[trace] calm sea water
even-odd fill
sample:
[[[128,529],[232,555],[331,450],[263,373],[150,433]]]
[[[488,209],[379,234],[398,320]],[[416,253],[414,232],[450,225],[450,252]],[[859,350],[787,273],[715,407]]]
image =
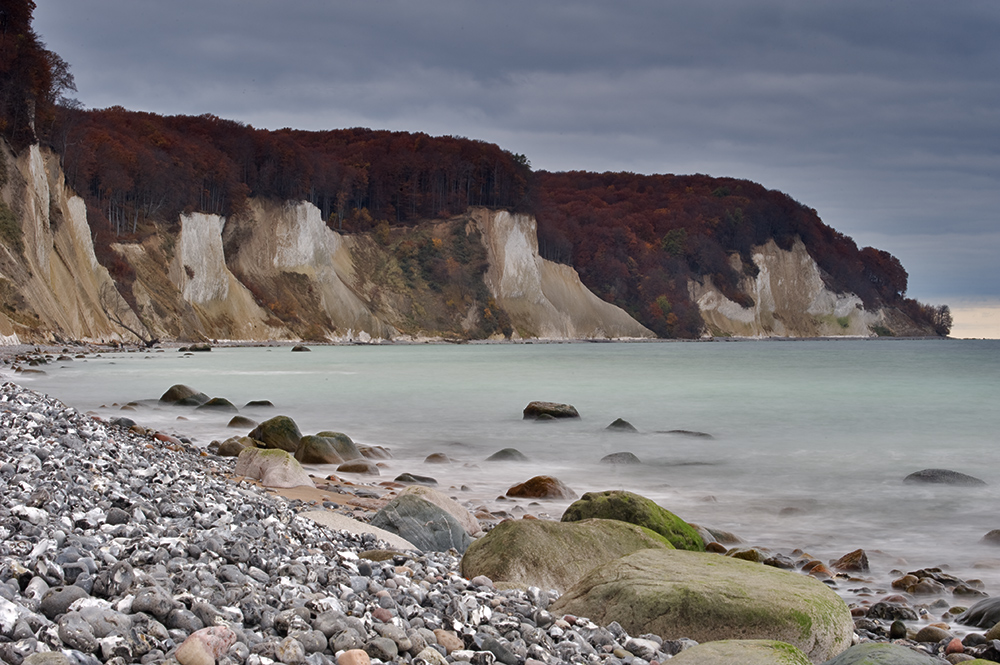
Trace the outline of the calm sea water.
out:
[[[539,473],[553,474],[578,492],[623,488],[646,495],[689,521],[729,530],[751,543],[786,551],[799,547],[824,560],[864,547],[878,572],[947,564],[955,575],[984,579],[992,596],[1000,593],[1000,549],[980,543],[983,534],[1000,526],[1000,341],[852,341],[793,342],[371,346],[314,347],[311,353],[293,353],[284,348],[218,348],[209,353],[124,353],[55,364],[45,376],[17,380],[77,407],[110,416],[120,412],[111,404],[158,397],[172,384],[183,383],[241,405],[252,399],[269,399],[278,407],[270,412],[245,412],[257,420],[279,413],[293,416],[305,434],[329,429],[346,432],[359,443],[388,446],[394,455],[383,475],[390,478],[404,471],[433,476],[455,497],[494,509],[520,506],[558,518],[568,501],[541,505],[496,500],[511,485]],[[192,436],[202,445],[234,434],[224,426],[230,417],[149,405],[127,415],[143,424]],[[985,487],[917,486],[902,483],[907,474],[925,468],[948,468],[984,479]],[[540,423],[522,421],[521,410],[531,400],[568,402],[580,409],[581,421]],[[504,447],[516,447],[533,460],[528,465],[485,463],[484,458]],[[612,467],[598,462],[605,454],[629,450],[643,461],[641,466]],[[640,434],[608,432],[604,428],[619,416],[634,424]],[[445,466],[424,464],[425,456],[442,451],[455,462]],[[675,429],[705,432],[712,439],[661,433]]]

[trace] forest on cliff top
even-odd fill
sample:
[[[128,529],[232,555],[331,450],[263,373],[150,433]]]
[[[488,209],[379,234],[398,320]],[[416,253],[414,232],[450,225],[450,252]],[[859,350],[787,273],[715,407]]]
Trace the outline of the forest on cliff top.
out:
[[[344,234],[370,232],[390,226],[412,226],[464,212],[470,206],[488,206],[536,216],[541,256],[576,267],[584,284],[602,298],[621,307],[661,337],[692,338],[701,335],[704,324],[688,293],[688,280],[710,280],[730,299],[747,307],[754,303],[739,287],[741,279],[756,275],[751,248],[772,241],[785,250],[799,237],[822,270],[830,289],[856,293],[868,308],[890,305],[944,335],[951,324],[946,308],[929,307],[906,297],[907,273],[895,256],[871,247],[859,249],[854,241],[823,223],[816,212],[784,194],[746,180],[698,176],[533,171],[527,158],[479,140],[357,128],[315,132],[286,129],[271,131],[212,116],[163,116],[120,108],[86,110],[61,95],[75,88],[66,63],[43,45],[30,27],[32,2],[24,12],[4,9],[0,16],[0,132],[16,151],[38,140],[59,153],[69,185],[84,198],[98,258],[126,290],[134,276],[131,267],[111,248],[112,244],[138,241],[158,227],[176,225],[180,214],[195,211],[231,216],[242,215],[250,198],[309,201],[319,208],[329,227]],[[738,273],[729,258],[735,253],[742,257],[743,274]]]

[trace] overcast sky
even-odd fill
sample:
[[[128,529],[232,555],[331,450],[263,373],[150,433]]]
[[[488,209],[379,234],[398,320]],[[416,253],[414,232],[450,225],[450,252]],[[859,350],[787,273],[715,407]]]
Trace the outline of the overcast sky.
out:
[[[687,3],[648,1],[295,0],[36,0],[35,28],[47,45],[70,63],[82,104],[96,109],[114,105],[166,114],[214,114],[264,128],[324,129],[359,126],[479,138],[527,155],[535,169],[691,173],[745,178],[785,192],[818,211],[825,222],[854,239],[898,255],[911,276],[909,295],[933,304],[1000,300],[1000,2],[988,1],[894,0],[703,0]]]

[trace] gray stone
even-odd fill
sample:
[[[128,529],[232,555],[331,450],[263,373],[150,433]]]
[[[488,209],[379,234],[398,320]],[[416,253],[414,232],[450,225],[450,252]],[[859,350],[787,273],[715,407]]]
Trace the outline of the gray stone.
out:
[[[901,645],[889,643],[872,643],[859,644],[849,648],[826,662],[822,665],[941,665],[941,660],[929,655]]]
[[[912,484],[916,483],[933,484],[943,484],[965,486],[971,486],[986,485],[985,481],[959,472],[945,469],[925,469],[910,474],[904,478],[904,483]]]
[[[67,612],[70,605],[74,602],[79,599],[88,597],[88,594],[80,587],[74,585],[54,587],[46,591],[42,596],[38,610],[50,620],[55,620],[56,617]]]
[[[422,498],[412,495],[401,495],[382,508],[370,521],[371,525],[399,535],[422,550],[445,551],[454,548],[460,553],[465,551],[471,543],[471,539],[462,524],[440,507]]]

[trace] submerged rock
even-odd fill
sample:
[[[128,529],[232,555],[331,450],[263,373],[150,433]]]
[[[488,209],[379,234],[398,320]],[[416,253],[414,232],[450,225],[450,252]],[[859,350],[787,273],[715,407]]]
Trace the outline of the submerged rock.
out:
[[[510,497],[553,499],[572,499],[578,496],[575,492],[559,480],[551,476],[536,476],[524,482],[513,486],[507,490],[506,495]]]
[[[179,406],[199,406],[209,401],[209,396],[183,384],[176,384],[170,388],[159,398],[159,402],[165,404],[171,404]]]
[[[621,465],[637,465],[642,463],[640,459],[634,454],[630,452],[617,452],[605,456],[599,461],[604,464]]]
[[[956,471],[945,469],[926,469],[910,474],[904,478],[904,482],[909,484],[916,483],[946,484],[964,486],[971,486],[986,485],[985,481]]]
[[[486,461],[493,462],[505,461],[522,462],[527,462],[531,460],[515,448],[504,448],[494,453],[487,458]]]
[[[580,418],[580,415],[575,407],[571,405],[551,402],[533,401],[526,406],[523,411],[523,420],[538,419],[544,416],[557,419]]]
[[[638,431],[632,424],[622,418],[618,418],[606,427],[606,430],[622,432],[630,432],[634,433]]]
[[[226,398],[216,397],[210,399],[196,408],[196,410],[208,410],[235,413],[239,411],[233,403]]]

